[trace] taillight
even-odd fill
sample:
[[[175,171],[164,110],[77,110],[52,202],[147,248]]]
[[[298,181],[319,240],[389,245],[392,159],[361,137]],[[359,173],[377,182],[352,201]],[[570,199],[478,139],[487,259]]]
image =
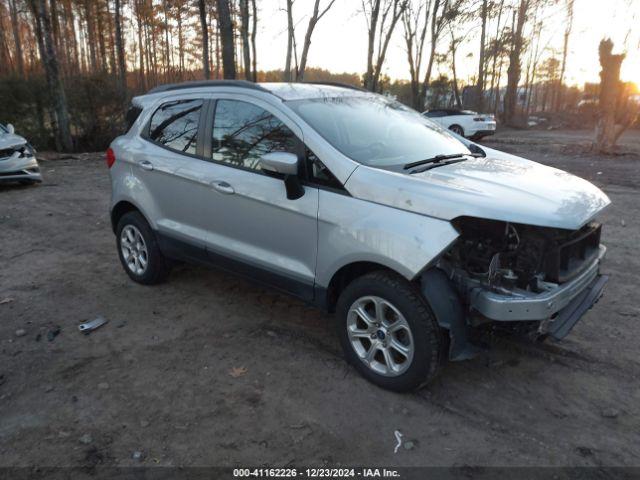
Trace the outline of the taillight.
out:
[[[108,148],[106,152],[106,163],[109,169],[110,168],[111,168],[114,163],[115,163],[116,159],[114,152],[112,148]]]

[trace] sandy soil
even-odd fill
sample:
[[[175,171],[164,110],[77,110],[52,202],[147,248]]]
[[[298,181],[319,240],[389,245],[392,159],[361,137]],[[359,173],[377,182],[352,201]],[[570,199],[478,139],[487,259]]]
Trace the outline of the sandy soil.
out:
[[[638,357],[640,260],[637,250],[640,233],[640,158],[637,154],[606,158],[584,153],[588,132],[500,132],[486,144],[566,169],[597,183],[609,194],[614,204],[604,215],[604,241],[610,249],[604,270],[612,276],[604,298],[562,342],[534,346],[514,339],[496,339],[492,349],[480,359],[446,366],[438,382],[416,394],[393,394],[370,385],[343,361],[331,324],[333,319],[289,298],[219,272],[191,266],[177,267],[166,284],[149,288],[132,283],[120,267],[108,218],[109,180],[101,155],[42,161],[45,184],[33,187],[0,187],[0,466],[255,465],[390,465],[493,466],[497,465],[610,466],[640,466],[640,362]],[[77,324],[103,314],[110,322],[87,337],[78,332]],[[394,431],[399,430],[414,447],[394,453]],[[640,144],[640,134],[634,132],[623,139],[632,151]],[[143,453],[140,461],[132,458],[134,451]]]

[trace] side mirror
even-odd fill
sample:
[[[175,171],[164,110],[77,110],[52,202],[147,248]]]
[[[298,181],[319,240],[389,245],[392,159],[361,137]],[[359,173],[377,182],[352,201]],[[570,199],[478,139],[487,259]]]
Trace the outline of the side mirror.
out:
[[[263,170],[273,173],[284,175],[284,181],[288,200],[294,200],[304,196],[304,189],[300,182],[298,175],[299,169],[299,162],[296,154],[285,152],[271,152],[260,157],[260,165]]]
[[[11,124],[7,124],[6,127],[9,134],[13,134],[15,133],[15,129],[13,125]]]
[[[286,175],[298,175],[298,158],[296,154],[285,152],[272,152],[264,155],[260,158],[260,165],[262,169],[271,172]]]

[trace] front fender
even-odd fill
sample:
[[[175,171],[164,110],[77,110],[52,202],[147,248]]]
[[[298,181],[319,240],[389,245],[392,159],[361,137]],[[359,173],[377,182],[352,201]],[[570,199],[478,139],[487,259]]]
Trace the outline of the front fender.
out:
[[[327,287],[334,274],[345,265],[357,262],[370,262],[377,263],[395,271],[409,280],[413,280],[422,271],[440,256],[458,237],[458,233],[448,221],[433,218],[327,191],[321,189],[319,198],[318,251],[316,282],[320,287]]]

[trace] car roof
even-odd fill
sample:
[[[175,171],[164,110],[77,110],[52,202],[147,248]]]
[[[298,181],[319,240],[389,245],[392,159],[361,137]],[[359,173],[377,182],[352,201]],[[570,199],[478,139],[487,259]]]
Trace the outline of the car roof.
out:
[[[371,93],[355,86],[329,82],[305,82],[301,83],[267,82],[255,83],[243,80],[210,80],[204,81],[186,82],[162,85],[151,89],[144,95],[152,95],[164,92],[186,91],[195,90],[199,91],[227,87],[234,87],[272,94],[285,101],[292,100],[359,95],[367,95]]]
[[[294,100],[318,98],[362,95],[366,95],[371,93],[360,88],[351,85],[334,83],[291,83],[270,82],[258,84],[262,87],[284,100]]]

